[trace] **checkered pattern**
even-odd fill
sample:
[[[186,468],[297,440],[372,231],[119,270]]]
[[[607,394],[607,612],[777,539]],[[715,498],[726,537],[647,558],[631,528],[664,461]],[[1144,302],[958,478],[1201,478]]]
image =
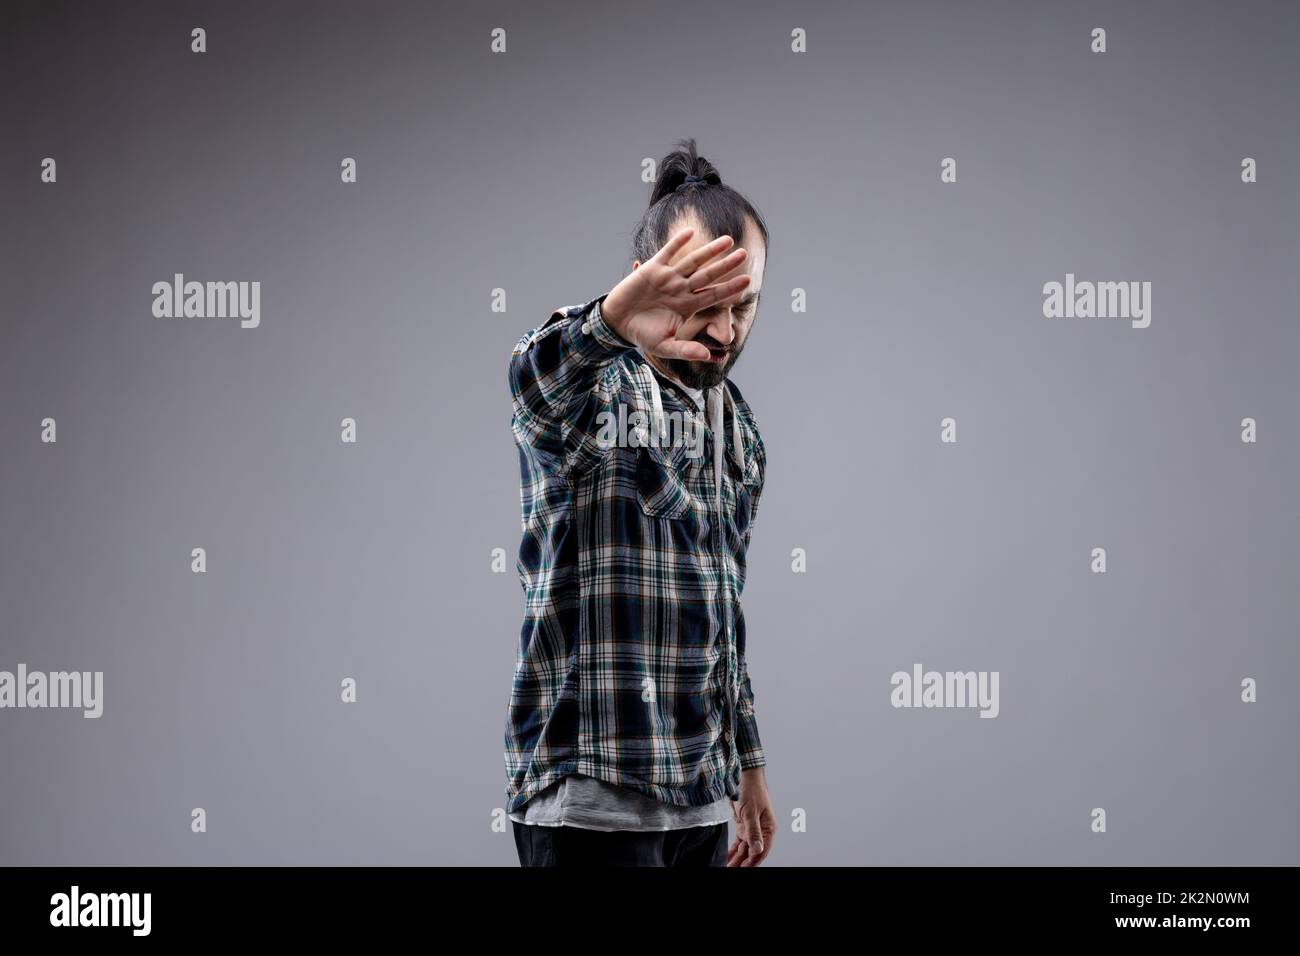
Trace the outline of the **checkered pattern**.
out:
[[[556,310],[547,323],[522,337],[514,348],[509,372],[514,402],[512,426],[521,461],[522,540],[517,564],[524,593],[524,618],[505,730],[508,809],[513,811],[554,781],[576,771],[685,807],[707,804],[726,794],[736,799],[741,769],[765,765],[745,658],[745,621],[738,601],[765,471],[765,452],[751,411],[733,383],[727,382],[739,419],[742,454],[735,454],[732,420],[722,422],[727,442],[720,503],[717,496],[711,423],[706,423],[702,455],[684,446],[611,447],[597,439],[605,413],[617,416],[620,402],[650,419],[653,407],[649,376],[656,375],[665,413],[702,414],[688,395],[654,370],[637,349],[613,332],[600,315],[601,296],[585,304]]]

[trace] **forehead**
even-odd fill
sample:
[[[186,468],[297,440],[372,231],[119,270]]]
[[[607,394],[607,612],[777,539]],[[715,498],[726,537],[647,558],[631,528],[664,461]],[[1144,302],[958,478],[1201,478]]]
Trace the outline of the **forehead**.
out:
[[[748,254],[744,264],[743,272],[750,275],[751,280],[747,291],[760,291],[765,264],[765,246],[758,230],[752,219],[745,217],[744,233],[738,246],[746,249]],[[689,213],[678,218],[668,232],[669,237],[689,225],[696,230],[689,240],[673,259],[674,262],[693,251],[711,242],[716,237],[705,231],[701,221],[694,215]],[[722,258],[735,250],[735,246],[717,258]]]

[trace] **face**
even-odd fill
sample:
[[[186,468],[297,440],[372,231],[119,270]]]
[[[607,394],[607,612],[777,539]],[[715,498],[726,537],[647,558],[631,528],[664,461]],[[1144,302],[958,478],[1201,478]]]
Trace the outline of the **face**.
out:
[[[709,347],[714,356],[706,362],[646,356],[655,366],[691,388],[704,389],[722,383],[740,356],[753,323],[761,290],[765,261],[765,248],[761,237],[752,221],[746,218],[744,235],[739,246],[747,250],[748,255],[738,270],[715,283],[743,274],[750,275],[750,283],[737,301],[699,311],[682,323],[677,334],[678,339],[699,341]],[[696,231],[672,261],[677,261],[715,238],[704,233],[698,219],[684,217],[678,220],[669,231],[669,236],[690,224]],[[716,258],[720,258],[734,251],[734,246]],[[634,269],[640,265],[639,259],[634,265]]]

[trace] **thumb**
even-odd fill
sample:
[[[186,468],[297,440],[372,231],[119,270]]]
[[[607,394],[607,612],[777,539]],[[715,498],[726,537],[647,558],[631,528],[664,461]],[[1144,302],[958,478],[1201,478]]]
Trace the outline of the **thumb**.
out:
[[[698,342],[669,338],[658,344],[652,351],[657,357],[666,358],[700,361],[707,361],[711,354],[706,346]]]
[[[759,824],[757,811],[746,812],[742,820],[742,837],[750,846],[755,853],[762,854],[764,847],[764,842],[761,828]]]

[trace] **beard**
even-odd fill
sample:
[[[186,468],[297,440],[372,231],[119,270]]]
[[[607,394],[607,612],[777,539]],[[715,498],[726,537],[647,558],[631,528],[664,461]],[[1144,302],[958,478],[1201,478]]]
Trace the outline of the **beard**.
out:
[[[724,347],[709,336],[703,335],[694,340],[712,349],[727,349],[727,357],[721,361],[698,361],[678,359],[663,359],[665,366],[672,375],[685,385],[693,389],[703,390],[720,384],[724,381],[738,359],[743,349],[743,344],[732,343],[730,347]]]

